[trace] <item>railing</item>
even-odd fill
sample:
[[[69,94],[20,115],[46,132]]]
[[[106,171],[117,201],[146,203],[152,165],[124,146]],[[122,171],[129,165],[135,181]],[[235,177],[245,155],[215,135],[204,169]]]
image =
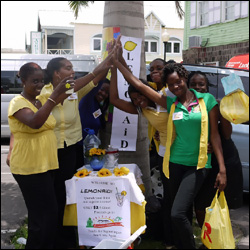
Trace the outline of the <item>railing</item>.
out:
[[[47,54],[56,54],[60,55],[65,54],[74,54],[74,50],[72,49],[47,49]]]

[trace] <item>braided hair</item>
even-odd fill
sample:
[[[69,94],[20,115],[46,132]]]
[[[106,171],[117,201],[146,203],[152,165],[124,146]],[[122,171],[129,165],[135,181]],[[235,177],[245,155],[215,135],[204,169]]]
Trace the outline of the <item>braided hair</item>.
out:
[[[205,78],[206,82],[207,93],[208,91],[209,93],[209,85],[211,85],[209,80],[204,72],[198,71],[193,71],[189,74],[187,83],[188,89],[189,87],[190,81],[193,76],[197,75],[201,75]]]
[[[189,73],[182,64],[178,63],[168,63],[164,68],[162,74],[162,81],[163,83],[167,83],[168,76],[175,72],[179,75],[178,76],[183,78],[187,80],[188,78]]]

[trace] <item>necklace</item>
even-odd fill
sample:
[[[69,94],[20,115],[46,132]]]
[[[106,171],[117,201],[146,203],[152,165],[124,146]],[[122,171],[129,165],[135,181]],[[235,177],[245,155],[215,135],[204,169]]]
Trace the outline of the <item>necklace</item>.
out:
[[[192,96],[187,103],[186,101],[185,104],[184,106],[188,107],[190,104],[194,99],[194,94],[192,92]]]
[[[38,107],[37,104],[38,104],[38,100],[36,98],[35,102],[33,101],[31,101],[23,95],[22,91],[21,94],[21,95],[31,103],[36,107]]]

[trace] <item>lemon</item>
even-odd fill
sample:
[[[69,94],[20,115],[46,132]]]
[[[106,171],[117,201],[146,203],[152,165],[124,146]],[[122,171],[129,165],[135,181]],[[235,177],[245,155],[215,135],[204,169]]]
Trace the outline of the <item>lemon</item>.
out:
[[[126,196],[127,192],[125,190],[121,192],[121,195]]]
[[[123,174],[127,174],[126,175],[131,171],[129,169],[125,167],[121,167],[121,171],[125,173]]]
[[[113,172],[115,173],[116,172],[121,170],[117,167],[115,167]]]
[[[131,41],[127,41],[125,44],[124,48],[128,51],[133,51],[137,45],[137,44]]]

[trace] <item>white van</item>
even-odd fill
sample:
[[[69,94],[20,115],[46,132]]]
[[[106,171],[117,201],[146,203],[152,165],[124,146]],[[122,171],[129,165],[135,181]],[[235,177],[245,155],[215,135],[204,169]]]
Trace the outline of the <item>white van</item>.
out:
[[[42,69],[45,69],[48,63],[52,58],[59,57],[64,57],[70,61],[73,65],[73,68],[75,72],[75,79],[83,76],[94,70],[98,63],[98,61],[96,57],[92,55],[50,55],[42,54],[38,55],[30,54],[1,54],[1,138],[10,137],[10,132],[8,122],[8,117],[7,115],[9,103],[11,99],[22,91],[21,80],[16,76],[22,65],[29,62],[34,62],[41,66]]]

